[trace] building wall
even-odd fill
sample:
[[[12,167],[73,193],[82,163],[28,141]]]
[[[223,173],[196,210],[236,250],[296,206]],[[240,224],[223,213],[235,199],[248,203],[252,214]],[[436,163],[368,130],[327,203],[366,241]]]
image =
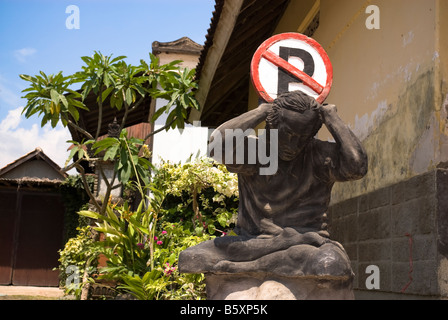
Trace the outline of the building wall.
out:
[[[174,162],[172,163],[185,162],[193,153],[193,158],[199,151],[200,155],[206,155],[206,149],[208,137],[208,129],[200,127],[200,124],[186,124],[185,129],[181,131],[177,130],[161,131],[154,136],[152,149],[153,155],[152,159],[154,164],[159,164],[161,160]],[[167,53],[161,52],[158,56],[160,60],[160,64],[166,64],[176,60],[182,60],[181,67],[191,69],[195,68],[198,62],[199,56],[193,54],[171,53]],[[155,121],[155,131],[165,125],[168,114],[164,113]],[[156,110],[166,105],[168,101],[161,99],[157,99],[155,105]]]
[[[351,260],[355,278],[354,287],[363,298],[381,297],[393,297],[399,294],[409,297],[439,297],[448,295],[446,261],[448,229],[446,228],[448,199],[446,192],[448,185],[448,173],[446,169],[437,169],[364,195],[341,202],[331,207],[329,213],[332,237],[343,244]],[[371,275],[367,268],[372,265],[378,266],[378,287],[373,288],[368,285],[373,282],[367,278]]]
[[[334,69],[333,87],[326,101],[337,105],[339,114],[361,140],[369,156],[369,171],[365,178],[358,181],[334,185],[329,215],[331,236],[343,244],[351,258],[356,276],[355,287],[363,297],[408,297],[412,295],[419,297],[448,297],[448,253],[445,246],[448,221],[445,191],[448,180],[445,170],[448,160],[448,130],[447,126],[448,106],[448,32],[448,0],[318,0],[310,1],[292,0],[275,33],[300,32],[307,12],[319,7],[320,24],[313,36],[328,53]],[[366,290],[366,268],[370,265],[379,266],[380,290]],[[379,9],[379,29],[367,29],[366,22],[373,13],[365,11],[370,4]],[[257,106],[257,96],[251,86],[249,109]],[[319,134],[320,140],[332,139],[324,128]],[[409,280],[410,270],[413,279],[403,291]]]
[[[445,126],[446,111],[443,107],[446,93],[446,83],[440,88],[441,80],[446,72],[440,65],[441,57],[447,54],[446,35],[438,30],[446,24],[445,18],[438,19],[446,13],[446,2],[435,0],[415,0],[411,2],[404,0],[379,0],[374,3],[379,8],[380,28],[371,30],[366,27],[366,20],[372,15],[366,12],[366,8],[373,1],[345,0],[322,0],[313,2],[320,7],[320,25],[313,36],[324,48],[330,57],[334,70],[333,88],[326,102],[336,104],[341,117],[361,139],[369,155],[369,175],[359,182],[335,186],[333,201],[338,202],[397,182],[425,172],[433,168],[440,162],[448,158],[446,151],[442,146],[446,143]],[[293,0],[275,33],[298,31],[302,21],[300,17],[312,6],[310,1],[301,1]],[[332,139],[327,130],[321,130],[320,139]],[[297,17],[295,25],[293,17]]]
[[[29,178],[42,179],[61,180],[64,178],[54,170],[55,169],[42,160],[35,160],[29,161],[24,163],[10,171],[1,176],[3,178],[12,179],[16,179]]]

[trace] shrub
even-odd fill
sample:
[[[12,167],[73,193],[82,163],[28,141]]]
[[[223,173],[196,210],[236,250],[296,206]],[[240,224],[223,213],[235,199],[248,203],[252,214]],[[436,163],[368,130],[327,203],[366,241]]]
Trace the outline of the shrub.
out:
[[[236,220],[238,208],[238,184],[236,175],[228,172],[225,166],[214,161],[208,158],[200,158],[182,165],[178,164],[163,163],[154,178],[155,182],[159,189],[166,189],[167,194],[163,203],[164,215],[160,218],[164,221],[174,222],[183,221],[185,226],[189,226],[191,230],[200,233],[205,230],[212,235],[218,235],[227,233],[228,229],[233,227]]]
[[[60,281],[60,285],[64,290],[64,294],[73,295],[79,299],[81,295],[82,283],[81,279],[87,270],[87,277],[97,272],[96,268],[98,256],[100,252],[95,243],[91,234],[91,230],[89,226],[80,228],[77,228],[78,234],[67,241],[63,249],[59,251],[60,256],[59,261]],[[71,280],[67,278],[71,276]],[[73,278],[77,276],[77,280]]]
[[[150,192],[145,201],[141,201],[137,211],[132,211],[126,202],[120,206],[108,202],[105,215],[90,211],[81,211],[80,215],[91,218],[95,221],[95,230],[105,235],[104,241],[95,243],[96,248],[107,257],[107,267],[101,269],[102,278],[113,279],[119,283],[118,288],[130,293],[138,299],[146,300],[159,299],[205,299],[204,275],[179,274],[177,266],[179,253],[187,248],[227,233],[234,222],[238,204],[236,176],[231,174],[222,166],[215,163],[208,159],[199,159],[184,165],[163,164],[156,172],[150,184],[145,186]]]

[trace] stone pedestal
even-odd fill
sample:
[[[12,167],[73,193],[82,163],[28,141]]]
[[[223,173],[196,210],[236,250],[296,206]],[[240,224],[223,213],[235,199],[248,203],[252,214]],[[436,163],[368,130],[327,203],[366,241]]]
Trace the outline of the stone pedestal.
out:
[[[210,300],[354,300],[354,295],[352,289],[353,277],[288,277],[264,274],[260,273],[240,273],[238,274],[206,274],[207,299]]]
[[[186,249],[179,255],[179,273],[202,273],[206,274],[207,298],[211,300],[241,300],[245,299],[256,300],[338,300],[355,299],[352,290],[353,273],[348,256],[340,244],[314,233],[301,234],[294,230],[286,228],[279,236],[267,238],[252,238],[246,239],[240,236],[232,236],[217,238]]]

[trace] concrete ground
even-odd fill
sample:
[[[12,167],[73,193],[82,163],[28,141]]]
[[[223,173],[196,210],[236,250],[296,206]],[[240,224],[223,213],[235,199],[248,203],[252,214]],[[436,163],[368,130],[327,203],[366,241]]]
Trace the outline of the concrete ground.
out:
[[[12,298],[16,296],[23,296],[36,297],[42,299],[57,299],[63,297],[63,291],[56,287],[46,287],[24,286],[4,286],[0,285],[0,299],[7,300],[9,296]]]

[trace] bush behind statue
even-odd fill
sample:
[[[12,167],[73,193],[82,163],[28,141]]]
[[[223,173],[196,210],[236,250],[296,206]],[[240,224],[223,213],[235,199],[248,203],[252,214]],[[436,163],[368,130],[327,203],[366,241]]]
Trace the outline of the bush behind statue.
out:
[[[107,266],[98,270],[102,278],[114,280],[118,283],[118,290],[130,293],[135,297],[142,300],[163,299],[206,299],[203,274],[179,274],[177,267],[179,253],[187,248],[207,240],[229,233],[236,219],[238,204],[238,192],[236,175],[229,173],[224,166],[218,164],[207,158],[201,158],[185,164],[162,163],[153,176],[150,185],[146,186],[150,193],[148,199],[149,205],[145,208],[142,202],[136,211],[132,211],[126,202],[120,206],[108,203],[105,217],[93,211],[81,211],[80,215],[89,217],[95,221],[95,230],[101,232],[106,236],[103,242],[82,242],[91,250],[97,250],[107,258]],[[72,250],[72,246],[66,246],[61,253],[61,266],[67,266],[64,257],[71,256],[66,252]],[[71,286],[65,290],[74,290]],[[79,261],[80,266],[86,261]]]

